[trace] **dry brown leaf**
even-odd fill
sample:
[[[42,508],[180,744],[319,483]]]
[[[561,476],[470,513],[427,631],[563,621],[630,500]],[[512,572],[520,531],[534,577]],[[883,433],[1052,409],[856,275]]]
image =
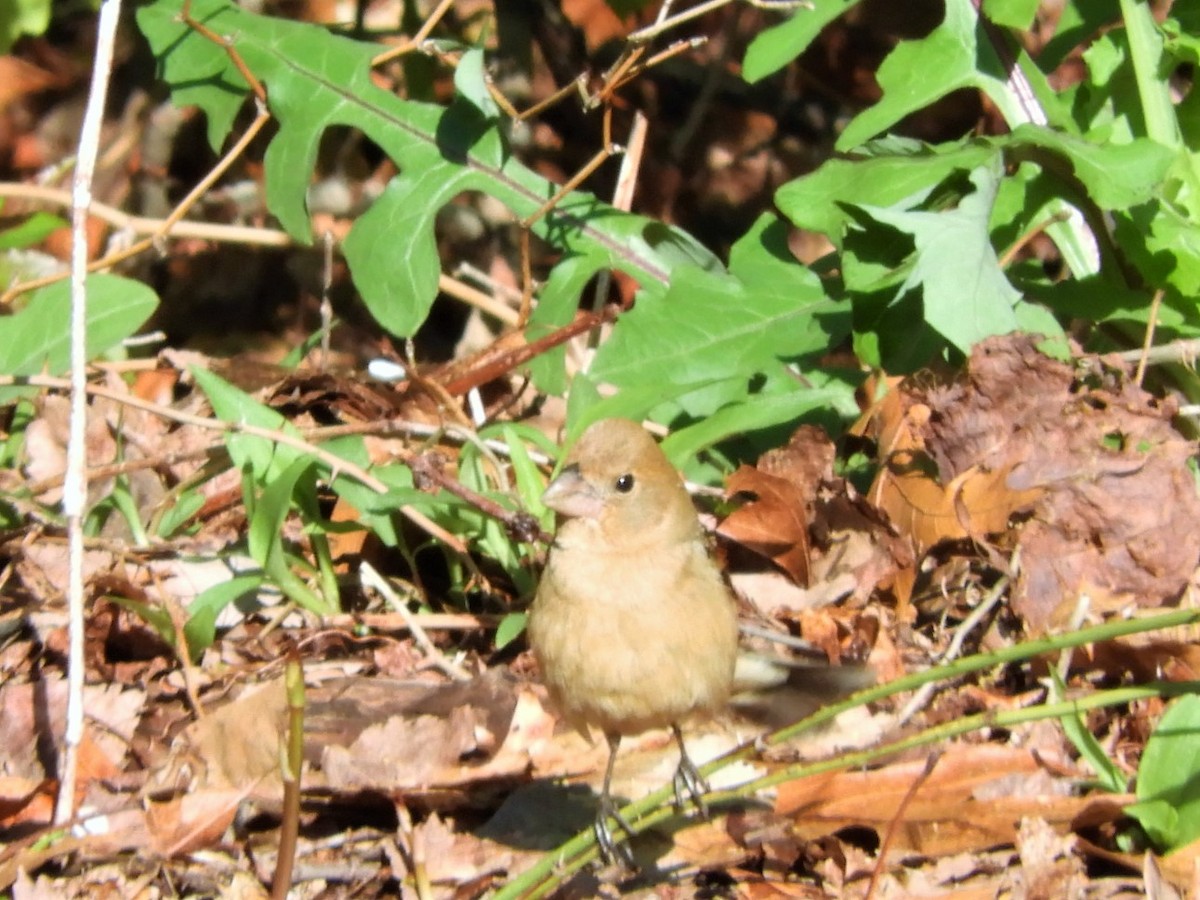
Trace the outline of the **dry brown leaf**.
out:
[[[307,789],[351,793],[365,789],[386,796],[403,795],[408,803],[433,807],[463,800],[465,792],[521,777],[530,768],[528,738],[522,730],[531,725],[530,700],[505,669],[491,669],[473,680],[448,684],[359,677],[331,680],[310,691],[305,726],[305,759],[315,767],[305,775]]]
[[[173,744],[170,755],[154,764],[149,783],[151,792],[198,791],[244,795],[248,791],[263,802],[279,803],[282,787],[280,772],[280,748],[286,721],[286,705],[282,677],[247,689],[236,699],[216,709],[188,727]]]
[[[1017,824],[1023,816],[1038,816],[1066,831],[1090,801],[1084,798],[1064,795],[1045,794],[979,798],[998,779],[1027,778],[1043,771],[1037,757],[1030,750],[990,745],[956,747],[943,754],[929,776],[924,779],[925,760],[906,761],[868,772],[848,772],[814,776],[780,786],[775,812],[793,817],[798,836],[814,838],[849,826],[870,827],[882,835],[890,830],[899,812],[902,826],[892,831],[893,851],[907,850],[927,856],[940,856],[1014,844]],[[921,782],[915,794],[908,796],[915,782]],[[863,797],[871,797],[871,804],[863,804]]]
[[[246,791],[222,789],[194,791],[166,801],[149,803],[146,812],[146,822],[153,851],[161,857],[168,858],[208,847],[218,841],[232,822],[240,804],[246,797]]]
[[[8,107],[24,95],[36,93],[62,83],[62,78],[33,63],[10,54],[0,55],[0,109]]]
[[[893,453],[881,470],[871,491],[879,506],[899,529],[911,537],[919,552],[923,553],[943,540],[976,539],[1005,531],[1013,515],[1031,507],[1042,492],[1036,488],[1018,491],[1007,488],[1007,479],[1011,469],[991,471],[972,466],[945,485],[939,481],[928,459],[908,449]]]
[[[577,27],[582,31],[589,48],[595,48],[612,39],[624,36],[630,30],[603,0],[563,0],[562,13]]]
[[[813,589],[770,598],[781,591],[766,583],[751,584],[747,593],[760,609],[807,609],[829,604],[850,594],[850,602],[857,606],[878,590],[891,589],[902,602],[906,601],[915,575],[910,571],[915,561],[911,549],[887,525],[883,518],[853,490],[849,483],[833,474],[835,447],[826,434],[816,426],[804,425],[795,431],[785,446],[764,453],[754,468],[742,466],[728,481],[727,495],[748,491],[759,498],[731,514],[718,529],[723,535],[769,559],[798,585],[813,585]],[[809,521],[815,541],[810,543]],[[768,598],[759,603],[756,594]]]
[[[0,830],[11,828],[16,825],[26,823],[49,824],[52,820],[56,795],[55,784],[48,780],[36,780],[24,777],[0,775]]]
[[[41,398],[37,416],[29,425],[26,431],[24,445],[24,471],[32,482],[62,477],[66,467],[66,450],[69,433],[69,401],[64,397],[49,395]],[[117,446],[102,415],[91,409],[87,417],[86,436],[88,465],[96,466],[111,462],[117,457]],[[114,482],[112,478],[90,480],[88,487],[88,501],[91,506],[111,492]],[[38,497],[43,503],[55,504],[62,498],[61,486],[44,492]]]
[[[880,453],[889,463],[879,474],[872,496],[924,550],[940,539],[973,537],[1004,530],[1011,514],[1028,509],[1031,517],[1017,533],[1022,565],[1012,603],[1035,634],[1054,626],[1083,593],[1112,608],[1124,603],[1153,607],[1176,598],[1190,579],[1200,557],[1200,502],[1188,464],[1196,449],[1171,426],[1174,404],[1154,399],[1117,370],[1097,364],[1081,379],[1072,366],[1040,354],[1032,337],[1012,335],[987,339],[974,348],[967,370],[954,382],[938,386],[906,382],[879,414]]]
[[[727,496],[748,493],[757,497],[729,515],[718,528],[719,533],[769,559],[799,585],[808,586],[808,530],[805,512],[806,500],[796,485],[783,478],[743,465],[728,480],[726,488]]]

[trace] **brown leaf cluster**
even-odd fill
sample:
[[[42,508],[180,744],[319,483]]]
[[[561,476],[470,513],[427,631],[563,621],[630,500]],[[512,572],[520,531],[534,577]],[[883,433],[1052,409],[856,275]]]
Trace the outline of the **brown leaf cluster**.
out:
[[[940,541],[963,539],[985,542],[1015,525],[1012,542],[1020,554],[1020,575],[1012,604],[1036,633],[1065,621],[1085,594],[1099,610],[1123,604],[1152,607],[1173,601],[1184,588],[1200,560],[1200,502],[1188,464],[1196,449],[1172,427],[1173,403],[1156,399],[1129,380],[1124,371],[1096,359],[1079,370],[1038,351],[1035,337],[1006,335],[980,342],[961,378],[929,386],[915,380],[901,385],[880,415],[879,436],[884,463],[871,495],[922,552]]]

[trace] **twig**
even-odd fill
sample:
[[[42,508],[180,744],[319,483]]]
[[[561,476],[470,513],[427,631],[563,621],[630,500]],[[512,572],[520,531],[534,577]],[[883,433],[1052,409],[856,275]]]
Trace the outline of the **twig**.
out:
[[[375,67],[394,58],[404,55],[423,44],[439,21],[453,5],[454,0],[441,0],[438,6],[431,12],[417,32],[411,38],[397,47],[379,54],[371,60],[371,66]]]
[[[616,186],[614,190],[613,207],[627,212],[631,210],[641,162],[643,157],[648,129],[648,119],[640,109],[635,112],[627,140],[626,151],[622,157]],[[593,314],[598,314],[606,303],[611,283],[611,271],[605,267],[598,275],[592,302],[591,310]],[[602,329],[598,328],[589,333],[589,349],[598,345]]]
[[[500,616],[459,613],[412,613],[407,611],[403,614],[378,613],[340,614],[324,617],[322,621],[331,628],[355,628],[361,625],[379,632],[393,632],[409,630],[413,622],[425,631],[481,631],[495,627],[499,622]]]
[[[89,210],[90,215],[108,223],[118,230],[128,231],[134,234],[160,236],[170,231],[171,237],[182,237],[259,246],[283,247],[295,243],[289,234],[279,229],[203,222],[194,220],[174,221],[151,217],[132,215],[118,208],[94,200]],[[14,182],[0,182],[0,198],[25,200],[69,208],[71,201],[71,192],[62,188]]]
[[[441,426],[428,423],[398,420],[351,423],[299,429],[304,439],[316,443],[341,437],[356,435],[392,436],[399,435],[422,438],[441,436],[450,438],[459,443],[472,443],[493,456],[510,456],[510,450],[504,442],[496,439],[483,439],[468,429],[452,424]],[[86,478],[89,483],[138,471],[168,467],[205,457],[224,445],[218,437],[205,447],[96,466],[87,469]],[[35,496],[62,485],[63,475],[58,475],[28,484],[26,488],[30,495]],[[543,466],[552,465],[552,460],[536,449],[527,449],[527,454],[533,462]],[[694,494],[707,492],[714,496],[722,496],[720,489],[689,484],[689,491]]]
[[[444,655],[433,643],[424,630],[390,586],[368,562],[362,561],[360,568],[360,576],[364,587],[368,587],[378,591],[405,621],[415,641],[424,651],[433,664],[455,681],[469,681],[472,676]]]
[[[947,648],[938,662],[943,665],[951,662],[958,657],[969,634],[994,608],[998,604],[1010,582],[1009,576],[1002,576],[989,593],[963,621],[955,631]],[[938,686],[934,681],[922,686],[906,705],[897,717],[897,725],[902,725],[908,722],[917,711],[926,705]],[[1010,569],[1015,574],[1020,563],[1015,554]]]
[[[542,531],[535,517],[525,512],[511,512],[498,503],[467,487],[460,482],[443,474],[435,454],[410,454],[400,457],[413,472],[415,486],[426,491],[430,485],[442,489],[467,502],[485,514],[504,524],[510,535],[525,543],[539,541],[549,543],[553,537]]]
[[[924,769],[913,782],[899,804],[895,813],[890,822],[876,855],[877,859],[870,878],[865,897],[869,900],[874,896],[885,865],[887,852],[902,821],[904,813],[919,789],[931,776],[943,752],[941,749],[935,749],[928,755]]]
[[[140,235],[148,235],[149,239],[134,244],[118,253],[111,254],[90,264],[90,270],[107,268],[151,247],[167,238],[190,238],[215,242],[268,247],[289,247],[296,243],[287,232],[277,229],[185,220],[181,221],[180,209],[185,214],[188,207],[181,204],[171,216],[165,219],[131,215],[114,207],[93,201],[89,214],[108,223],[117,229]],[[439,290],[494,317],[506,325],[517,324],[517,314],[511,307],[454,277],[443,273],[439,277]],[[71,206],[71,193],[65,189],[0,181],[0,198],[24,199],[64,207]],[[66,275],[60,274],[19,283],[0,295],[0,306],[9,303],[14,297],[59,281]]]
[[[1161,287],[1154,293],[1150,310],[1142,349],[1133,381],[1139,386],[1142,385],[1148,358],[1152,347],[1160,307],[1164,292]]]
[[[122,250],[93,261],[88,268],[89,272],[105,269],[154,247],[166,237],[213,183],[222,176],[271,118],[269,111],[260,105],[259,114],[246,131],[217,164],[188,194],[168,217],[159,224],[159,228],[153,235]],[[8,303],[16,296],[58,282],[62,276],[52,276],[47,278],[35,279],[13,285],[0,296],[0,305]]]
[[[644,43],[684,23],[700,17],[708,13],[728,4],[732,0],[707,0],[672,17],[660,17],[655,23],[632,33],[628,37],[628,41],[632,43]]]
[[[68,648],[67,671],[68,695],[63,751],[59,770],[60,784],[55,807],[55,823],[62,825],[74,818],[79,745],[83,738],[84,634],[83,520],[87,505],[87,488],[84,476],[87,460],[86,333],[87,222],[101,126],[106,102],[116,30],[120,14],[121,0],[107,0],[101,7],[97,29],[97,46],[87,104],[80,135],[73,186],[71,276],[71,345],[72,377],[68,385],[71,393],[70,432],[63,505],[68,534]]]
[[[217,34],[191,15],[192,0],[184,0],[180,13],[181,20],[191,29],[225,51],[231,62],[241,75],[260,103],[265,105],[267,95],[264,87],[233,46],[233,38]]]
[[[1130,363],[1139,362],[1144,358],[1147,364],[1179,363],[1193,369],[1200,352],[1200,339],[1182,339],[1154,347],[1123,351],[1113,354],[1119,360]]]

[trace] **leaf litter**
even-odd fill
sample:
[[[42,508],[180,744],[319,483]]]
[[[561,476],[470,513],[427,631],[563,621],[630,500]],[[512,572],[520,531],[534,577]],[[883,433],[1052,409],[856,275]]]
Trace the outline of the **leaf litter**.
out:
[[[1031,634],[1056,628],[1062,599],[1100,590],[1146,608],[1175,602],[1189,582],[1196,505],[1186,465],[1190,445],[1170,428],[1170,406],[1157,403],[1100,360],[1075,368],[1040,355],[1032,340],[1017,337],[987,341],[956,380],[897,384],[891,415],[905,422],[890,453],[922,453],[929,487],[903,492],[889,466],[864,495],[833,472],[834,446],[808,426],[726,483],[736,508],[718,527],[735,582],[752,570],[766,583],[840,583],[833,572],[849,573],[846,590],[802,600],[779,590],[743,598],[761,618],[833,662],[866,661],[882,679],[923,667],[937,658],[954,629],[924,624],[923,608],[938,609],[928,583],[960,561],[962,583],[984,579],[990,562],[1019,548],[1022,574],[1013,584],[1011,611]],[[347,642],[326,664],[308,664],[305,789],[311,822],[372,810],[356,848],[388,847],[371,869],[383,880],[420,872],[455,892],[485,890],[586,826],[605,754],[556,722],[523,654],[506,664],[473,654],[475,677],[451,683],[427,668],[422,654],[390,652],[390,668],[411,672],[403,681],[370,675],[387,649],[407,646],[400,633]],[[1030,726],[949,743],[933,756],[913,751],[875,768],[789,780],[751,806],[704,821],[686,815],[636,846],[658,871],[736,870],[743,884],[781,889],[795,871],[856,894],[874,877],[878,893],[990,884],[1011,877],[1073,891],[1092,844],[1121,821],[1120,797],[1078,793],[1089,773],[1057,727]],[[187,870],[189,855],[224,842],[240,821],[270,821],[279,814],[279,741],[287,720],[271,644],[321,635],[300,618],[269,636],[250,617],[232,621],[195,672],[203,714],[195,719],[162,642],[130,612],[113,608],[106,633],[88,632],[94,671],[121,672],[120,681],[88,687],[91,742],[85,744],[85,810],[106,811],[106,829],[83,838],[81,854],[96,856],[139,849]],[[945,690],[904,726],[892,701],[843,719],[833,729],[723,774],[734,784],[800,758],[829,756],[982,709],[1011,707],[1015,697],[1003,678],[1026,679],[1024,704],[1041,698],[1031,670]],[[48,822],[50,772],[27,738],[61,719],[61,681],[15,682],[0,687],[5,767],[1,808],[7,830],[35,836]],[[970,494],[891,518],[870,503],[872,497],[922,498],[946,490],[964,473],[1006,473],[986,482],[1008,517],[1003,527],[981,526]],[[674,763],[669,736],[648,734],[632,742],[617,771],[617,794],[635,799],[667,781]],[[197,587],[151,566],[93,550],[108,588],[128,595],[135,582],[177,593],[177,603],[191,602]],[[1180,660],[1170,644],[1142,642],[1080,652],[1074,657],[1076,677],[1121,677],[1135,655]],[[1112,546],[1161,526],[1126,514],[1134,496],[1148,497],[1181,539],[1162,551],[1115,552]],[[700,760],[754,738],[754,726],[729,720],[688,734]],[[15,556],[27,598],[45,590],[61,561],[26,547]],[[433,852],[420,866],[393,846],[384,826],[391,810],[409,825],[405,841]],[[913,613],[907,624],[873,598],[903,595]],[[1111,740],[1133,739],[1120,716],[1095,719]],[[0,858],[0,875],[16,886],[20,853]],[[43,624],[43,646],[57,647],[61,624]],[[221,658],[237,667],[220,679],[203,675]],[[1062,550],[1065,545],[1090,562],[1086,579]],[[1045,571],[1056,578],[1055,603],[1046,603]],[[998,619],[986,639],[1011,642]],[[9,646],[9,666],[29,665]],[[938,519],[934,541],[922,517]],[[306,852],[329,858],[315,840]],[[1117,609],[1096,604],[1093,618]],[[1110,480],[1119,502],[1104,499]]]
[[[169,491],[195,477],[203,502],[165,548],[133,548],[115,516],[88,552],[87,577],[95,592],[175,610],[158,629],[112,603],[96,603],[87,636],[89,673],[81,798],[90,829],[58,843],[47,842],[63,701],[65,546],[37,526],[0,542],[6,568],[0,598],[0,887],[16,897],[138,895],[264,896],[278,842],[280,740],[287,726],[278,664],[291,646],[300,646],[308,682],[301,857],[306,896],[389,896],[426,879],[436,896],[483,896],[588,825],[606,753],[558,724],[525,651],[492,651],[489,628],[528,597],[499,577],[473,596],[443,605],[444,571],[411,571],[369,535],[335,533],[343,575],[368,558],[413,581],[417,627],[428,627],[437,651],[459,656],[473,676],[457,683],[436,670],[405,624],[350,588],[358,607],[336,622],[290,611],[277,596],[222,613],[217,641],[190,660],[171,619],[229,572],[210,570],[214,555],[229,560],[246,528],[238,470],[200,478],[221,444],[213,432],[93,400],[90,462],[149,462],[133,476],[139,513],[171,503]],[[983,342],[957,376],[896,381],[882,403],[865,412],[859,433],[875,441],[880,477],[860,491],[834,469],[842,449],[809,425],[725,482],[730,510],[715,530],[748,614],[832,662],[865,665],[883,682],[936,663],[1001,572],[1012,576],[1004,604],[967,643],[986,650],[1061,629],[1081,611],[1090,620],[1189,601],[1200,546],[1192,444],[1172,428],[1174,405],[1134,386],[1121,364],[1091,357],[1071,365],[1040,354],[1032,338],[1004,337]],[[1035,723],[946,742],[936,755],[914,749],[870,767],[788,780],[749,803],[715,809],[711,821],[684,814],[637,842],[649,874],[624,885],[605,872],[576,875],[563,896],[627,893],[663,897],[737,891],[740,896],[993,896],[1010,890],[1028,896],[1121,896],[1146,883],[1181,892],[1189,885],[1195,847],[1158,861],[1114,850],[1124,796],[1080,792],[1092,774],[1056,725]],[[133,391],[208,412],[186,371],[192,363],[221,370],[298,424],[406,419],[439,426],[438,397],[395,393],[327,371],[289,375],[243,358],[231,366],[203,352],[172,350],[135,380]],[[899,714],[906,697],[892,698],[717,775],[740,782],[800,759],[820,759],[980,712],[1040,702],[1051,660],[947,684],[905,721]],[[1100,644],[1074,652],[1068,673],[1075,687],[1164,674],[1182,680],[1200,672],[1193,633]],[[4,485],[37,482],[52,497],[64,465],[62,404],[47,398],[26,434],[24,470],[0,472]],[[650,733],[632,741],[618,768],[616,793],[633,800],[666,783],[675,762],[669,736]],[[1131,776],[1161,703],[1089,714],[1089,727]],[[775,180],[758,152],[724,171],[717,193],[734,209]],[[761,735],[750,723],[721,720],[688,735],[701,761]],[[197,255],[171,261],[199,280],[217,270],[239,299],[260,283]],[[583,3],[570,5],[593,43],[621,24]],[[377,462],[421,445],[389,434],[370,441]],[[309,538],[294,518],[285,524],[292,545],[311,552]],[[503,385],[496,407],[520,412],[516,387]],[[543,430],[554,437],[565,413],[552,407]],[[97,501],[112,495],[113,479],[93,481]],[[457,450],[446,446],[447,472],[459,477]],[[442,629],[447,611],[474,624]],[[430,381],[450,383],[453,366]]]

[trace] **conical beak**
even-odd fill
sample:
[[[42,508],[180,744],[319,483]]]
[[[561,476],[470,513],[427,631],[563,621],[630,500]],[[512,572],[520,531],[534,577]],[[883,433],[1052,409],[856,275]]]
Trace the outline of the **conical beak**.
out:
[[[598,519],[603,509],[603,500],[596,491],[583,477],[577,465],[573,464],[563,469],[558,476],[548,486],[541,498],[542,504],[563,516]]]

